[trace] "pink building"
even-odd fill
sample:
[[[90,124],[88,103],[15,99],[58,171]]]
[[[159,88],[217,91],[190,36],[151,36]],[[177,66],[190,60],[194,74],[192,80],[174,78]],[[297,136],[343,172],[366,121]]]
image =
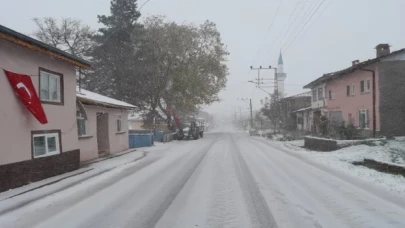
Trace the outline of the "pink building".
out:
[[[136,108],[133,105],[86,90],[77,88],[77,110],[76,108],[77,118],[78,134],[80,153],[80,161],[85,161],[108,155],[126,150],[129,148],[128,135],[128,111]]]
[[[331,121],[339,123],[343,121],[350,122],[362,129],[364,134],[369,136],[381,134],[405,135],[405,106],[405,102],[403,86],[405,85],[405,48],[391,53],[389,44],[381,44],[376,47],[377,52],[375,58],[362,62],[356,60],[352,62],[352,66],[342,70],[324,75],[304,87],[312,89],[312,103],[314,127],[312,130],[318,133],[321,131],[320,126],[321,117],[325,116]]]
[[[80,157],[76,123],[76,68],[90,68],[90,64],[86,61],[76,57],[0,25],[0,74],[0,160],[0,191],[2,191],[62,173],[73,170],[79,167]],[[44,110],[48,123],[42,125],[24,105],[6,76],[4,70],[20,74],[27,78],[33,86],[32,91],[38,95],[33,96],[22,83],[20,87],[27,90],[30,98],[35,97],[39,105]]]

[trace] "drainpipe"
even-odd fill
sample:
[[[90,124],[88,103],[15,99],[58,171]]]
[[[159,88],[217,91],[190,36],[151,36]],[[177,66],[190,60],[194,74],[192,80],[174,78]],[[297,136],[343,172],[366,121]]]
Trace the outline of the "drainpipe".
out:
[[[376,85],[375,80],[376,82],[375,75],[375,70],[365,69],[359,69],[359,70],[371,72],[372,74],[372,100],[373,108],[372,106],[373,118],[373,138],[377,137],[376,136]]]

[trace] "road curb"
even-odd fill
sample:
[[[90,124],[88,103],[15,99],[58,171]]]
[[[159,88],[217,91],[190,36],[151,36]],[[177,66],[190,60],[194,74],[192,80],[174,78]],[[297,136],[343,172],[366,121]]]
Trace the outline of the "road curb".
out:
[[[131,161],[106,169],[102,170],[87,177],[73,182],[65,186],[61,186],[61,187],[51,191],[35,196],[31,198],[15,204],[0,210],[0,216],[8,213],[18,209],[36,201],[40,200],[48,196],[62,191],[75,186],[81,183],[90,179],[101,175],[105,173],[113,170],[121,166],[136,162],[146,157],[149,152],[143,151],[142,156],[135,159]],[[65,177],[59,179],[39,186],[33,188],[17,194],[8,197],[1,200],[0,199],[0,203],[11,199],[42,188],[48,186],[50,186],[61,181],[77,176],[81,175],[95,169],[91,168],[75,174]],[[114,157],[108,158],[103,160],[106,160]],[[124,155],[123,153],[122,155],[116,156],[117,157]],[[124,154],[126,154],[131,153],[128,152]]]

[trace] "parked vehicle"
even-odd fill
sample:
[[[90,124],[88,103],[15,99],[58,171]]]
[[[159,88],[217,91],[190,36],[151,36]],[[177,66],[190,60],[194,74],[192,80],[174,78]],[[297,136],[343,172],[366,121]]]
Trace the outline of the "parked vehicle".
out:
[[[204,119],[200,118],[195,118],[191,117],[187,118],[183,123],[180,119],[174,112],[173,110],[169,109],[166,111],[171,115],[168,119],[168,129],[172,131],[172,132],[176,132],[176,138],[179,140],[183,140],[184,138],[188,139],[192,138],[196,140],[203,137],[204,133]]]

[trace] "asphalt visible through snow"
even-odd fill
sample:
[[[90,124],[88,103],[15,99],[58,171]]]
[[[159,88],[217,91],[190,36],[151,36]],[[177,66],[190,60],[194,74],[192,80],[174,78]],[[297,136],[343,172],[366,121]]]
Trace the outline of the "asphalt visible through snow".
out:
[[[152,153],[137,162],[118,171],[108,172],[7,213],[0,216],[0,227],[38,227],[42,228],[67,227],[92,227],[96,228],[119,227],[131,228],[156,227],[161,228],[178,227],[182,228],[201,227],[207,228],[232,227],[248,228],[299,227],[333,228],[338,227],[405,227],[405,201],[381,189],[368,185],[361,181],[300,158],[264,140],[249,136],[244,133],[212,133],[206,135],[203,139],[181,142],[165,151],[165,156],[157,156]]]

